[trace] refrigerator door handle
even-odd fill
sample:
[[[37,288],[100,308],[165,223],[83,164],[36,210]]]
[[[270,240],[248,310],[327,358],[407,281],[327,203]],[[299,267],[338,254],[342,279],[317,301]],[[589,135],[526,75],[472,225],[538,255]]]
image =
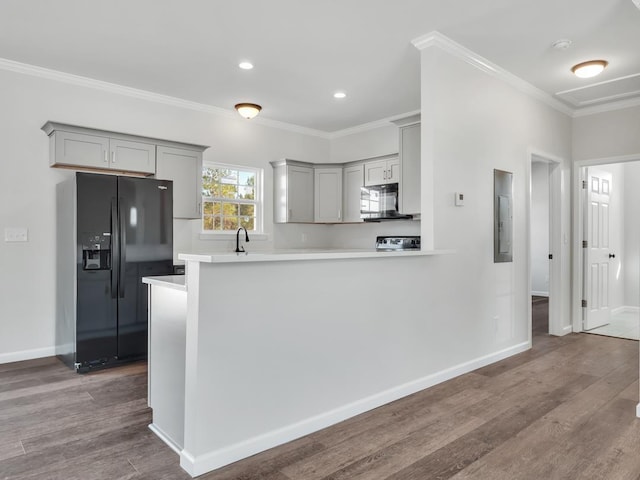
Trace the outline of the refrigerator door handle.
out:
[[[119,277],[118,281],[119,285],[119,297],[124,299],[125,293],[125,276],[126,254],[126,229],[125,216],[122,208],[123,202],[123,198],[119,198],[119,220],[120,224],[119,233],[119,241],[120,245],[119,252]]]
[[[113,299],[117,298],[118,289],[119,267],[119,260],[120,248],[119,237],[118,214],[116,204],[116,199],[112,197],[111,202],[111,249],[112,253],[111,264],[111,298]]]

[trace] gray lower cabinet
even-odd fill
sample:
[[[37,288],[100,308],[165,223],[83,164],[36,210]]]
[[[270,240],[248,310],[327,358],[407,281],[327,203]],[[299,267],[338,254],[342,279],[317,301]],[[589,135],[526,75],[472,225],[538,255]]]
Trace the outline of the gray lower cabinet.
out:
[[[198,151],[162,146],[158,146],[156,154],[156,179],[173,180],[173,210],[175,218],[194,219],[200,218],[202,201],[202,152]]]

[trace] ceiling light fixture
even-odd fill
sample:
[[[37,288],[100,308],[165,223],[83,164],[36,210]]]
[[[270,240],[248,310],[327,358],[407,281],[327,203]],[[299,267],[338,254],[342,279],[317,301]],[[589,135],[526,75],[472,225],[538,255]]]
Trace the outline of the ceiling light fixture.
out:
[[[241,116],[247,119],[251,119],[258,115],[262,108],[261,106],[256,104],[250,103],[240,103],[235,105],[235,108]]]
[[[334,93],[334,98],[341,99],[345,98],[346,97],[346,93],[344,92],[338,92]]]
[[[242,61],[244,62],[239,63],[238,67],[244,70],[249,70],[254,68],[254,67],[252,63],[247,61]]]
[[[601,73],[608,64],[608,62],[604,60],[593,60],[578,64],[572,67],[571,70],[574,74],[580,78],[590,78],[595,76]]]
[[[640,9],[640,0],[632,0],[635,6],[639,9]]]

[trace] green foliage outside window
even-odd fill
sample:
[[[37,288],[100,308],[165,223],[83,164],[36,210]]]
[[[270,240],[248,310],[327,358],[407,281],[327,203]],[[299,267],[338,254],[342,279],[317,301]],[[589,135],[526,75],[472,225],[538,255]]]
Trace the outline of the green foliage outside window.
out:
[[[249,231],[255,231],[257,227],[257,217],[258,205],[257,196],[256,171],[214,166],[204,166],[203,171],[203,231],[234,231],[243,226]]]

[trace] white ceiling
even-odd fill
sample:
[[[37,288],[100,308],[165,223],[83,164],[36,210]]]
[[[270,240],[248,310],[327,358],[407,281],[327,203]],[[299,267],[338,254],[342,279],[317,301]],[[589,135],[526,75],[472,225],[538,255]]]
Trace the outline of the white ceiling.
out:
[[[0,58],[11,60],[228,109],[238,102],[254,102],[263,105],[262,117],[327,132],[332,132],[420,109],[419,52],[410,41],[435,30],[574,108],[640,97],[639,77],[625,78],[640,74],[640,13],[631,0],[195,0],[1,0],[0,5]],[[575,78],[568,69],[578,62],[601,58],[610,61],[609,67],[598,78],[587,80]],[[573,40],[569,50],[552,50],[551,44],[562,37]],[[252,71],[241,71],[236,65],[247,58],[256,65]],[[343,89],[349,96],[343,100],[333,99],[333,92]]]

